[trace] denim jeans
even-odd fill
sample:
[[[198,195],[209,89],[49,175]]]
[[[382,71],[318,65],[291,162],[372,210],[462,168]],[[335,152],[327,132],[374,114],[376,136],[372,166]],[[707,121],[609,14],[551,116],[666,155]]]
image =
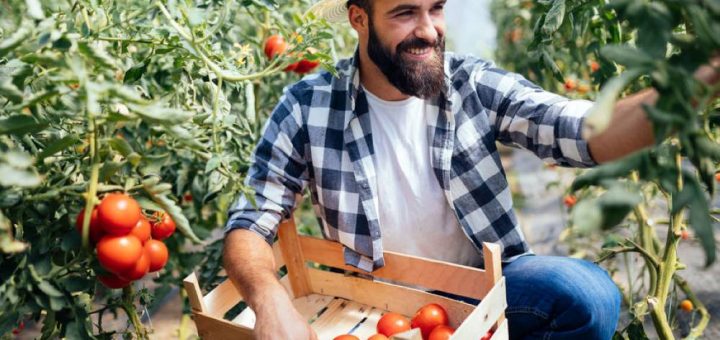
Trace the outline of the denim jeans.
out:
[[[503,274],[506,280],[506,291],[508,306],[505,313],[508,323],[510,339],[576,339],[589,340],[593,339],[606,340],[612,338],[619,319],[621,298],[620,292],[605,270],[592,262],[565,257],[527,255],[519,258],[511,263],[503,265]],[[476,305],[477,301],[461,299]]]

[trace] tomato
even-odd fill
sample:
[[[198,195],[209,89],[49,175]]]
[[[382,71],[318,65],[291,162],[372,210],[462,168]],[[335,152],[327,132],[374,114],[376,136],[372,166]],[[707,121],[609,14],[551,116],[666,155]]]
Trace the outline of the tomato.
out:
[[[173,234],[176,228],[176,224],[172,219],[169,214],[162,212],[156,212],[153,216],[152,231],[151,231],[153,239],[163,240],[167,238]]]
[[[440,325],[436,327],[430,332],[430,333],[427,339],[430,340],[446,340],[450,339],[451,335],[454,333],[455,329],[446,325]]]
[[[686,299],[680,302],[679,308],[683,310],[684,311],[689,312],[693,310],[694,309],[694,305],[693,304],[690,300]]]
[[[571,79],[566,79],[564,83],[564,88],[568,91],[574,91],[577,86],[575,80]]]
[[[438,304],[434,303],[430,303],[420,308],[413,317],[411,321],[411,328],[420,328],[423,337],[425,340],[436,326],[449,324],[448,315],[444,308]]]
[[[149,222],[145,216],[142,216],[135,226],[131,231],[130,234],[135,236],[144,244],[150,239],[151,235],[151,226]]]
[[[143,253],[132,268],[124,272],[119,274],[120,278],[130,281],[140,280],[143,276],[149,272],[150,262],[150,256],[147,250],[143,248]]]
[[[131,197],[125,194],[119,193],[113,193],[105,196],[97,207],[98,211],[98,220],[105,233],[115,235],[127,235],[139,221],[142,215],[141,209],[138,203]]]
[[[377,324],[377,332],[386,336],[391,336],[395,334],[403,332],[411,329],[410,322],[406,317],[397,313],[390,312],[383,315],[380,319]]]
[[[581,94],[585,94],[591,90],[590,86],[586,84],[580,84],[577,88],[578,93]]]
[[[283,53],[287,49],[288,45],[285,41],[283,37],[279,35],[272,35],[265,41],[264,46],[264,53],[268,59],[272,59],[276,56]]]
[[[357,336],[346,334],[344,335],[340,335],[333,338],[333,340],[360,340]]]
[[[294,71],[298,66],[300,62],[296,62],[287,66],[284,70],[286,72]]]
[[[684,229],[681,232],[680,236],[682,240],[688,240],[690,238],[690,234],[688,230]]]
[[[12,330],[12,334],[17,335],[19,335],[25,328],[25,326],[24,321],[20,321],[17,328],[16,328]]]
[[[120,236],[115,236],[109,235],[102,238],[97,245],[97,254],[100,264],[107,270],[113,273],[118,274],[122,273],[134,267],[143,253],[143,246],[140,240],[136,237],[132,235]]]
[[[577,197],[573,195],[566,195],[564,198],[563,202],[568,208],[572,208],[577,202]]]
[[[715,178],[718,183],[720,183],[720,172],[719,172],[715,174]]]
[[[294,70],[294,72],[300,74],[304,74],[308,73],[312,71],[319,65],[319,61],[312,61],[305,59],[304,59],[300,61],[299,60],[298,64]]]
[[[388,340],[388,339],[385,335],[381,334],[375,334],[371,336],[366,340]]]
[[[130,281],[123,279],[112,274],[106,275],[98,275],[97,277],[102,284],[109,288],[114,289],[124,288],[130,284]]]
[[[589,65],[592,73],[596,72],[600,69],[600,65],[595,61],[590,61]]]
[[[89,228],[90,228],[89,235],[90,239],[93,244],[97,243],[102,237],[104,233],[102,228],[98,222],[98,210],[94,208],[91,214]],[[83,220],[85,211],[84,207],[79,213],[76,218],[76,228],[82,237]]]
[[[150,239],[145,245],[144,248],[148,255],[149,259],[149,272],[154,272],[162,269],[167,262],[169,255],[168,250],[164,243],[158,240],[154,240]]]

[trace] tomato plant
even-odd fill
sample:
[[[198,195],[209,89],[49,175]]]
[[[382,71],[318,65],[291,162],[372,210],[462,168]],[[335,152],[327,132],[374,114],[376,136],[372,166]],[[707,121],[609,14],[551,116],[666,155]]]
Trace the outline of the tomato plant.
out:
[[[688,336],[700,337],[708,324],[709,313],[677,271],[683,267],[677,252],[677,246],[686,228],[690,228],[705,254],[707,267],[716,260],[716,248],[713,221],[718,222],[718,211],[710,209],[709,200],[715,193],[714,175],[718,172],[720,157],[717,86],[711,86],[698,70],[701,65],[709,63],[720,46],[720,8],[715,1],[664,1],[597,0],[580,2],[560,0],[534,2],[523,0],[510,4],[497,0],[493,7],[500,31],[520,30],[518,37],[499,38],[497,58],[507,68],[523,74],[543,87],[573,98],[594,99],[596,103],[585,121],[587,139],[607,128],[612,109],[619,98],[652,87],[660,95],[655,105],[645,107],[646,116],[652,123],[657,145],[620,160],[582,173],[569,188],[580,199],[572,204],[571,223],[566,239],[583,249],[593,249],[588,245],[593,235],[605,235],[605,241],[594,259],[605,264],[611,272],[615,271],[617,255],[621,254],[627,268],[632,265],[631,257],[636,256],[643,262],[642,275],[628,275],[628,284],[618,283],[631,316],[631,322],[619,330],[617,337],[625,338],[644,334],[643,321],[649,315],[661,339],[673,339],[674,309],[670,308],[680,291],[693,302],[700,318],[694,322]],[[650,216],[651,207],[658,205],[668,207],[665,216]],[[566,92],[568,79],[576,80],[576,91]],[[588,84],[587,88],[579,91],[579,84]],[[658,220],[664,221],[663,226],[652,222]]]
[[[344,35],[333,35],[330,26],[302,15],[312,1],[231,1],[98,1],[57,2],[30,0],[3,3],[0,19],[0,169],[4,170],[0,180],[0,308],[10,312],[0,314],[0,336],[10,333],[20,320],[31,320],[42,338],[148,337],[136,308],[153,310],[174,287],[181,287],[181,279],[195,269],[207,288],[220,282],[222,241],[217,236],[226,219],[227,208],[239,194],[251,194],[243,183],[250,161],[250,155],[266,119],[287,84],[300,78],[282,69],[307,57],[331,69],[332,53],[349,51]],[[131,247],[133,258],[140,243],[140,259],[144,249],[150,253],[148,270],[157,272],[131,283],[110,274],[108,268],[122,276],[130,260],[115,257],[106,248]],[[146,226],[133,232],[143,214],[151,215],[162,211],[175,225],[176,233],[167,239],[142,241]],[[263,56],[263,41],[274,33],[288,38],[286,52],[269,61]],[[123,311],[129,321],[126,329],[111,329],[100,321]],[[99,281],[111,288],[123,288],[121,292],[108,290]],[[101,235],[97,226],[113,235]],[[91,246],[92,240],[100,240],[95,250]]]

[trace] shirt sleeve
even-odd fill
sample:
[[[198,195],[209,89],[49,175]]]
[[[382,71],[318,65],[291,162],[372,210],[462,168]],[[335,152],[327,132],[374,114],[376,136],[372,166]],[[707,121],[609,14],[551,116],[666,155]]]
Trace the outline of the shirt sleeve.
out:
[[[519,75],[498,68],[492,63],[485,63],[476,68],[473,80],[482,105],[489,110],[490,121],[496,134],[496,139],[503,144],[522,147],[534,153],[545,162],[574,167],[589,167],[597,165],[590,155],[587,142],[582,137],[582,126],[585,116],[594,103],[586,100],[574,100],[546,91]]]
[[[224,229],[226,235],[231,231],[237,229],[246,229],[258,233],[271,245],[274,241],[279,223],[282,219],[289,217],[297,202],[296,195],[302,193],[307,184],[307,167],[304,157],[304,134],[300,118],[300,108],[293,96],[286,90],[284,95],[265,124],[262,135],[251,157],[251,165],[244,182],[247,187],[254,191],[249,198],[241,194],[228,211],[229,218]]]

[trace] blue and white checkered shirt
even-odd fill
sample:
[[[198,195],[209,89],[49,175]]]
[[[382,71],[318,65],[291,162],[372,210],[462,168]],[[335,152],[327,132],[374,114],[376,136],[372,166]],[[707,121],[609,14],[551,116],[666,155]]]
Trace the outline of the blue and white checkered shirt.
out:
[[[310,76],[288,87],[265,125],[261,140],[257,144],[245,184],[255,190],[256,207],[242,195],[231,208],[225,232],[240,228],[258,232],[268,243],[273,244],[280,219],[289,217],[304,189],[309,187],[313,205],[325,238],[343,243],[346,264],[368,271],[384,266],[381,230],[378,220],[377,178],[373,162],[372,128],[366,95],[360,87],[357,52],[355,57],[337,63],[338,77],[325,72]],[[480,251],[482,242],[497,242],[502,248],[503,262],[530,253],[514,212],[509,188],[495,142],[526,148],[547,162],[576,167],[588,167],[596,164],[590,156],[586,140],[581,139],[581,127],[584,115],[592,105],[590,101],[568,99],[545,91],[518,75],[499,69],[492,63],[472,57],[445,53],[446,90],[431,102],[427,128],[433,171],[465,234]],[[407,235],[410,239],[423,235]]]

